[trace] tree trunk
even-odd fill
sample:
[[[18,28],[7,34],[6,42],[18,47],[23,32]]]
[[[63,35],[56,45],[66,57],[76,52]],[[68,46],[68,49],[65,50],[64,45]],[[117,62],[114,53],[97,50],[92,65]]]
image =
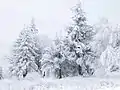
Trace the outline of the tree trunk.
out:
[[[27,70],[23,75],[24,79],[25,78],[27,74]]]
[[[45,71],[43,74],[43,79],[45,76]]]
[[[61,69],[59,69],[59,79],[61,79],[62,78]]]
[[[78,67],[78,71],[79,75],[83,75],[82,70],[82,68],[79,64]]]

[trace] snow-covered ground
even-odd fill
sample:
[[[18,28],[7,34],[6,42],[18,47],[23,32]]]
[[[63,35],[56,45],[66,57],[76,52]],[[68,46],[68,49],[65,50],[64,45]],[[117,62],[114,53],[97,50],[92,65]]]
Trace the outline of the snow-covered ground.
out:
[[[0,90],[120,90],[120,84],[119,75],[116,75],[116,77],[110,77],[112,76],[107,77],[109,76],[103,78],[99,77],[99,78],[94,77],[88,78],[89,77],[84,78],[80,77],[71,77],[60,79],[54,79],[50,78],[52,79],[44,78],[45,79],[38,77],[38,76],[34,74],[34,76],[37,78],[33,79],[33,77],[29,75],[29,76],[22,80],[18,80],[14,78],[12,79],[5,79],[0,81]]]

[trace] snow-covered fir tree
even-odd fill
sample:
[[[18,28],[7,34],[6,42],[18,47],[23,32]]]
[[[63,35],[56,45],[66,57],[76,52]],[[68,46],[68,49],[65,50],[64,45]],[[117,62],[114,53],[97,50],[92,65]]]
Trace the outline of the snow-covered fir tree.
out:
[[[95,31],[95,34],[91,43],[90,42],[91,47],[95,54],[96,58],[95,59],[96,63],[95,68],[95,75],[98,76],[103,76],[103,74],[105,74],[106,70],[105,72],[105,67],[103,65],[103,61],[102,57],[104,57],[106,51],[107,53],[109,48],[110,49],[112,50],[111,46],[109,46],[108,47],[110,38],[112,31],[113,27],[109,21],[107,21],[109,20],[105,18],[101,18],[99,22],[95,24],[94,25],[93,27]],[[111,58],[110,54],[109,55]],[[106,60],[105,58],[104,61]]]
[[[84,76],[93,74],[93,69],[91,69],[92,65],[91,67],[92,63],[94,63],[94,57],[95,57],[93,52],[92,51],[90,46],[89,45],[89,44],[91,41],[93,37],[93,33],[94,34],[92,26],[88,25],[87,22],[85,15],[85,14],[81,8],[81,6],[82,5],[78,4],[73,8],[73,11],[75,14],[73,18],[73,23],[68,29],[66,38],[68,42],[67,42],[66,46],[67,45],[65,49],[64,50],[66,51],[64,51],[66,55],[68,60],[71,60],[77,63],[78,65],[78,69],[79,75],[83,75]]]
[[[118,27],[116,28],[114,28],[116,29],[112,31],[110,35],[109,44],[108,44],[106,49],[105,50],[101,55],[100,60],[102,64],[103,65],[106,72],[106,73],[110,72],[119,71],[120,69],[120,28]]]
[[[51,75],[57,78],[62,78],[61,64],[64,60],[64,56],[62,52],[62,40],[59,39],[61,38],[56,37],[56,38],[53,42],[52,46],[51,47],[47,47],[44,51],[44,53],[41,61],[42,67],[42,72],[44,77],[50,77]]]
[[[98,23],[93,26],[94,29],[96,34],[95,35],[92,42],[91,41],[91,45],[97,57],[99,58],[102,53],[103,51],[104,53],[104,51],[107,47],[107,46],[109,43],[110,35],[112,31],[112,27],[107,19],[103,18],[98,22]]]
[[[57,68],[55,72],[58,77],[61,78],[70,76],[74,76],[78,75],[77,67],[77,63],[71,60],[69,60],[71,59],[74,59],[71,55],[75,56],[73,55],[75,54],[69,54],[71,53],[67,52],[66,48],[67,49],[69,48],[65,46],[67,46],[67,41],[68,43],[67,39],[63,38],[58,37],[60,38],[57,37],[54,42],[55,44],[54,43],[55,47],[54,45],[55,49],[54,47],[55,50],[54,54],[55,60],[55,65],[56,65],[60,68]],[[69,59],[68,58],[69,58],[71,58]]]
[[[44,53],[41,61],[42,65],[42,68],[43,76],[47,77],[45,76],[50,77],[52,75],[53,75],[57,78],[61,78],[70,76],[74,76],[78,75],[77,64],[77,63],[69,59],[73,59],[75,58],[69,55],[73,55],[73,53],[71,54],[66,50],[69,49],[69,46],[66,46],[70,44],[68,43],[67,39],[64,39],[64,40],[59,37],[55,37],[57,38],[53,41],[53,45],[52,46],[45,49],[45,53]]]
[[[76,62],[76,56],[77,58],[75,51],[75,47],[74,43],[69,40],[68,38],[64,38],[63,43],[62,52],[64,56],[64,60],[61,65],[62,65],[61,68],[63,73],[63,77],[71,76],[75,76],[78,75],[78,69],[77,71],[78,66]]]
[[[31,24],[30,26],[26,28],[26,26],[20,33],[20,34],[13,47],[13,53],[12,57],[13,56],[10,62],[13,65],[10,68],[10,70],[11,74],[20,77],[18,78],[22,78],[25,77],[28,73],[29,72],[34,71],[32,70],[39,72],[40,72],[41,65],[40,61],[41,55],[41,51],[40,44],[39,40],[37,36],[38,36],[38,29],[36,29],[34,22],[34,21],[32,18]]]
[[[50,51],[52,51],[52,48],[48,47],[47,46],[44,50],[42,60],[41,58],[41,63],[42,67],[41,68],[42,72],[42,76],[45,77],[50,77],[52,75],[49,75],[54,73],[54,64],[52,56],[54,54]]]

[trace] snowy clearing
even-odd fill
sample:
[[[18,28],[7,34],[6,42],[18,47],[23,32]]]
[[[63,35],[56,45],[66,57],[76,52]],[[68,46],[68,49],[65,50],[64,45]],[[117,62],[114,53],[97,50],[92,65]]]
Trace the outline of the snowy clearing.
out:
[[[95,77],[89,78],[73,77],[68,77],[70,78],[56,79],[44,79],[40,78],[34,79],[31,78],[22,80],[10,79],[5,79],[0,81],[0,90],[120,90],[120,80],[116,78],[93,78]]]

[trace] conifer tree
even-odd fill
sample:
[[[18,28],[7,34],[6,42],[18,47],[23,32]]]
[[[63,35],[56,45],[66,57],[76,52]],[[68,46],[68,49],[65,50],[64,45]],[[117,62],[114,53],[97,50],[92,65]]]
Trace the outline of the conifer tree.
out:
[[[50,75],[54,75],[54,77],[58,78],[62,78],[61,65],[61,64],[64,60],[64,57],[62,53],[62,40],[60,38],[56,37],[56,38],[53,42],[52,46],[50,47],[48,47],[46,48],[41,61],[42,65],[42,68],[43,76],[48,77],[50,77]]]
[[[38,39],[37,37],[38,31],[35,26],[34,21],[33,19],[32,19],[30,27],[24,28],[20,33],[20,34],[13,47],[13,53],[12,57],[13,56],[11,61],[10,61],[12,65],[10,68],[10,70],[13,76],[14,75],[15,75],[19,77],[20,78],[21,78],[25,77],[28,73],[29,72],[34,71],[32,70],[37,71],[39,71],[40,63],[39,61],[41,56],[40,44]]]
[[[82,5],[78,4],[73,8],[73,11],[75,14],[73,18],[73,24],[68,27],[68,29],[66,38],[68,42],[66,45],[67,45],[67,49],[66,47],[65,52],[68,52],[66,56],[68,57],[68,60],[74,60],[78,65],[78,71],[80,75],[86,74],[88,75],[93,73],[93,71],[94,70],[90,69],[90,63],[93,63],[94,59],[94,55],[91,49],[89,43],[91,42],[94,32],[93,34],[93,30],[92,26],[91,26],[87,24],[87,20],[85,16],[85,14],[81,8],[81,6]]]

